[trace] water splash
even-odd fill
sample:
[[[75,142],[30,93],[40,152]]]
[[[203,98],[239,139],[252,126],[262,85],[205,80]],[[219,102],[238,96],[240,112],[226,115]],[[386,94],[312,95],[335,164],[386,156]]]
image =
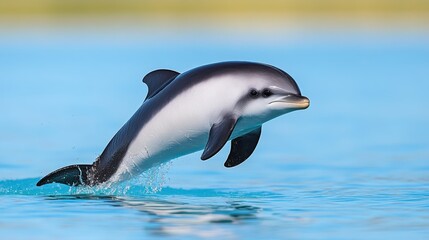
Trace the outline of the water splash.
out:
[[[131,195],[154,194],[162,190],[163,186],[168,182],[169,178],[167,177],[169,169],[171,168],[172,162],[168,162],[152,168],[137,176],[128,181],[117,183],[109,183],[103,184],[93,187],[86,187],[70,188],[69,193],[73,195],[78,194],[86,194],[109,195],[129,195],[131,192]]]
[[[117,183],[104,184],[92,187],[72,187],[60,184],[48,184],[38,188],[35,183],[40,179],[36,178],[32,178],[15,180],[4,180],[0,181],[0,195],[79,195],[83,194],[94,195],[143,195],[154,194],[162,190],[163,186],[168,182],[169,178],[167,177],[169,169],[171,168],[172,163],[168,162],[152,168],[140,175],[128,181]]]
[[[162,190],[163,186],[165,186],[169,181],[168,173],[173,163],[174,162],[170,161],[160,165],[159,167],[150,169],[145,173],[142,175],[145,176],[146,181],[144,186],[145,186],[146,192],[151,193],[156,193]]]

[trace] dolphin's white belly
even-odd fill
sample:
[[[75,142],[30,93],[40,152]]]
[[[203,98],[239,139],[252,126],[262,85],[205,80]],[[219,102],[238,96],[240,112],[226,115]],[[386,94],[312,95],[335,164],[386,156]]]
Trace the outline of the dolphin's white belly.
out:
[[[208,138],[209,127],[201,121],[182,121],[175,116],[167,118],[161,118],[161,116],[157,116],[141,130],[129,147],[117,171],[110,180],[114,181],[126,179],[139,174],[150,168],[175,158],[203,149]]]
[[[207,142],[210,129],[213,123],[217,121],[221,112],[224,111],[223,106],[228,105],[227,101],[237,101],[234,99],[220,99],[216,96],[211,97],[207,95],[207,91],[198,88],[207,88],[207,86],[196,85],[185,93],[178,96],[164,107],[148,122],[144,126],[139,132],[137,136],[131,143],[117,171],[109,180],[113,182],[127,179],[133,176],[137,175],[150,168],[175,158],[203,149]],[[214,85],[222,84],[214,81]],[[149,102],[144,104],[150,104]],[[216,88],[216,86],[211,87]]]

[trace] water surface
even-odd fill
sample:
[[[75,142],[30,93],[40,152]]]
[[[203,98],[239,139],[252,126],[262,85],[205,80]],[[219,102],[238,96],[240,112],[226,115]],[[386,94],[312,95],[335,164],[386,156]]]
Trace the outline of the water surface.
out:
[[[127,42],[102,35],[91,36],[78,34],[53,35],[48,38],[34,36],[29,39],[16,32],[0,40],[0,127],[0,235],[9,239],[41,239],[52,238],[73,239],[79,236],[95,239],[116,238],[136,239],[181,238],[209,238],[244,239],[248,238],[297,239],[427,239],[429,235],[429,114],[427,110],[429,82],[429,46],[427,37],[397,34],[365,36],[358,34],[348,36],[323,34],[300,38],[283,36],[278,40],[256,39],[244,44],[241,37],[224,41],[219,37],[185,34],[159,38],[129,34]],[[177,159],[170,165],[147,173],[135,180],[109,189],[74,189],[59,185],[35,186],[38,178],[55,169],[68,164],[92,162],[114,134],[139,106],[145,97],[146,87],[140,82],[145,73],[158,68],[169,68],[181,72],[199,65],[226,60],[249,60],[269,63],[288,71],[297,81],[303,94],[311,99],[311,108],[283,116],[264,125],[260,143],[252,157],[239,167],[228,169],[223,167],[228,147],[207,162],[199,160],[200,152]]]

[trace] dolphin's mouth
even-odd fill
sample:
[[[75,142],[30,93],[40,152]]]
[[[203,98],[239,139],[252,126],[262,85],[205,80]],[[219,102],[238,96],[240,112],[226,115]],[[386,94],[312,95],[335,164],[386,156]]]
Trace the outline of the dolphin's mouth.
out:
[[[293,94],[289,94],[274,101],[270,102],[270,104],[277,103],[285,104],[287,108],[296,109],[304,109],[308,108],[310,104],[310,100],[307,97]]]

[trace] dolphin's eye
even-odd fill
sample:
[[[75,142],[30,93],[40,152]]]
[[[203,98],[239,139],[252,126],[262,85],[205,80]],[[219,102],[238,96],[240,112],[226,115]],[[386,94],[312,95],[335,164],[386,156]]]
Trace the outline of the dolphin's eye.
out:
[[[272,93],[270,89],[264,89],[262,92],[262,96],[266,98],[272,95]]]
[[[251,89],[249,93],[250,97],[255,98],[257,98],[259,96],[259,92],[255,89]]]

